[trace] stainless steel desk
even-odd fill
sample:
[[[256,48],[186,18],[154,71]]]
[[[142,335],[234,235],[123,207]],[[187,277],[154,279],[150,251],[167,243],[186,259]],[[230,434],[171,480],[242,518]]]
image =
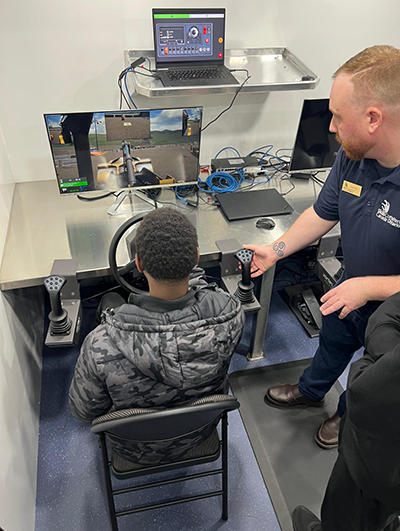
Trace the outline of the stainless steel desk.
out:
[[[9,228],[0,273],[0,290],[7,290],[40,285],[50,272],[54,259],[75,258],[78,262],[78,280],[109,274],[108,257],[109,244],[114,233],[130,215],[110,216],[105,213],[115,199],[111,196],[98,201],[90,202],[79,201],[75,196],[59,196],[56,180],[21,183],[16,184]],[[220,252],[215,244],[217,240],[235,238],[242,244],[246,243],[267,244],[279,237],[289,228],[301,213],[313,203],[321,187],[313,181],[298,181],[295,189],[285,197],[296,211],[289,215],[275,217],[276,227],[271,231],[256,228],[254,219],[228,223],[217,207],[200,202],[198,209],[182,208],[197,228],[202,262],[216,261],[220,260]],[[253,348],[254,355],[261,355],[273,278],[273,270],[264,275],[260,302],[264,305],[258,319],[260,323]],[[172,190],[164,189],[159,201],[177,202]],[[271,180],[271,186],[283,192],[289,189],[291,183]],[[118,260],[121,265],[129,259],[124,245],[120,245]],[[138,208],[144,203],[135,198]]]

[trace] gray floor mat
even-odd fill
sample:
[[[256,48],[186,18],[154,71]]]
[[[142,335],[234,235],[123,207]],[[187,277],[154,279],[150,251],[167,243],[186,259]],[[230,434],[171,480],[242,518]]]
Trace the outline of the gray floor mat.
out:
[[[337,455],[337,450],[324,450],[319,448],[314,441],[315,433],[322,421],[336,411],[339,396],[343,390],[338,381],[326,396],[324,405],[318,408],[310,407],[278,408],[264,404],[264,393],[270,386],[297,382],[304,369],[311,363],[309,359],[236,372],[230,375],[229,380],[233,392],[241,404],[240,411],[245,427],[279,521],[283,531],[292,531],[291,514],[296,505],[303,505],[319,515],[326,486]]]

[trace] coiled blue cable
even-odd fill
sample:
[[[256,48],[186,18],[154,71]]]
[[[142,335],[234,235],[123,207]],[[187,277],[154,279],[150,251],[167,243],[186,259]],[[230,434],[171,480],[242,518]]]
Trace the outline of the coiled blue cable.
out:
[[[211,174],[207,177],[206,181],[202,181],[199,177],[198,182],[198,188],[202,191],[208,191],[214,193],[222,193],[235,191],[240,187],[243,182],[248,182],[254,184],[254,181],[245,180],[245,173],[244,169],[239,169],[237,172],[239,176],[239,180],[230,174],[225,172],[218,171]],[[257,181],[257,184],[261,184],[268,183],[272,177],[268,172],[275,172],[281,168],[283,164],[283,162],[278,156],[269,154],[274,146],[269,144],[251,151],[247,156],[251,156],[252,154],[260,151],[266,149],[259,161],[260,166],[263,173],[268,179],[264,181]],[[262,164],[263,159],[268,156],[279,161],[279,166],[272,169],[265,169]],[[238,150],[232,146],[228,146],[223,148],[213,157],[216,158],[224,151],[229,149],[235,152],[239,158],[241,156]],[[205,190],[200,184],[206,185],[209,190]],[[218,179],[218,184],[213,183],[215,179]]]
[[[199,177],[198,183],[203,184],[205,184],[210,192],[217,193],[224,193],[236,191],[244,181],[244,170],[238,170],[239,180],[229,173],[218,171],[211,174],[207,177],[206,181],[202,181]],[[201,191],[205,191],[203,188],[198,185]],[[213,183],[217,179],[218,184]]]

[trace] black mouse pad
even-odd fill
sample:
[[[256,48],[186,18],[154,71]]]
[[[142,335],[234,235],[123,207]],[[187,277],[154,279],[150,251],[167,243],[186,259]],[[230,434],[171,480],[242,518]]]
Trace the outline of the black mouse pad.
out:
[[[246,192],[245,191],[228,193],[224,193],[216,196],[218,204],[228,221],[234,221],[251,218],[287,214],[293,213],[293,209],[289,204],[275,188],[264,189]]]

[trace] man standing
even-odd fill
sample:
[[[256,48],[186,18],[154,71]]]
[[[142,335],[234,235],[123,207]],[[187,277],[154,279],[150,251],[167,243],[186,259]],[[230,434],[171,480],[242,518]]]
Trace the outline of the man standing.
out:
[[[329,480],[321,511],[321,521],[309,510],[299,505],[293,512],[293,531],[392,531],[400,529],[400,479],[400,390],[398,385],[400,374],[400,292],[386,300],[370,318],[366,329],[365,344],[366,351],[363,357],[351,366],[347,391],[348,395],[348,408],[341,425],[341,437],[338,457]]]
[[[305,370],[298,383],[282,385],[268,389],[265,399],[270,403],[283,407],[301,406],[321,406],[325,395],[349,363],[355,351],[363,345],[367,319],[385,299],[400,290],[400,54],[400,50],[391,46],[381,45],[367,48],[349,60],[335,72],[330,98],[330,107],[333,116],[330,128],[342,146],[327,180],[315,204],[303,213],[293,226],[279,239],[267,246],[248,245],[244,247],[254,250],[251,276],[256,277],[262,274],[279,260],[317,241],[340,221],[345,270],[337,285],[321,298],[322,326],[319,339],[319,347],[310,366]],[[324,421],[316,433],[316,442],[323,448],[331,449],[337,446],[340,420],[346,409],[345,394],[341,395],[337,412],[334,416]]]

